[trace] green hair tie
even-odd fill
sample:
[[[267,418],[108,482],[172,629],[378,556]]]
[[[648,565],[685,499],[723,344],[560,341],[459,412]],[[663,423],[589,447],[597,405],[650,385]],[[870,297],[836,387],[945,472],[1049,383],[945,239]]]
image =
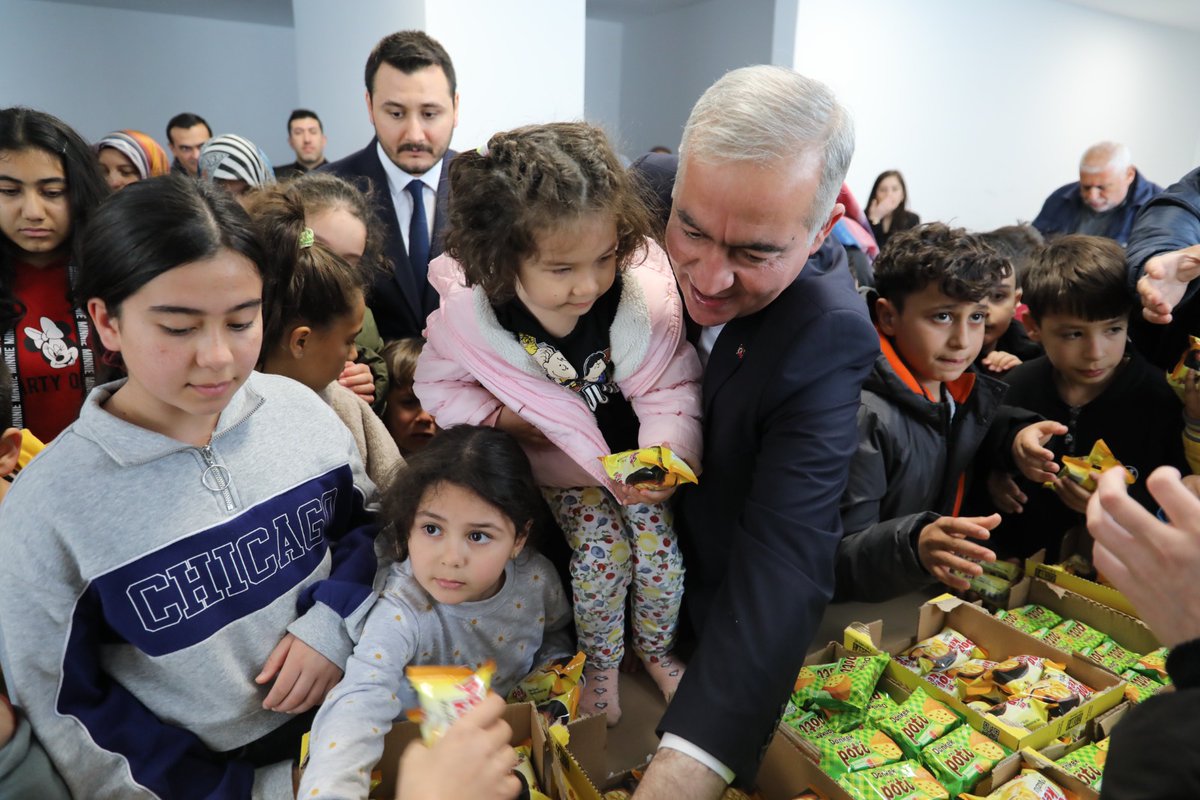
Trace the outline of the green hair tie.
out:
[[[311,247],[315,240],[314,232],[311,228],[305,227],[299,237],[299,245],[300,249],[305,249]]]

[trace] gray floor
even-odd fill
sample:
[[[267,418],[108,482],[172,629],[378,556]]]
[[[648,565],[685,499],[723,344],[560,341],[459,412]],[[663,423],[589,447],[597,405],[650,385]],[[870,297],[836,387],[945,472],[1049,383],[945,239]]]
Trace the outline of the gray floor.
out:
[[[646,762],[658,745],[654,729],[665,708],[662,696],[646,673],[621,674],[620,695],[623,715],[619,725],[608,730],[607,761],[610,774],[617,774]],[[828,608],[809,651],[819,649],[830,641],[841,641],[843,631],[849,623],[882,620],[885,646],[903,639],[909,639],[915,634],[919,608],[929,598],[941,593],[941,589],[912,593],[884,603],[846,603],[833,605]]]

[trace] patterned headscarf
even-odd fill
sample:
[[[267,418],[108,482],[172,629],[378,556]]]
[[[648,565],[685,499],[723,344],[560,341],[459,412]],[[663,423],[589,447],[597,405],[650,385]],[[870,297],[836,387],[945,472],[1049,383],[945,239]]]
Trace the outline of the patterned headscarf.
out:
[[[210,181],[218,179],[227,180],[241,180],[253,187],[259,187],[276,182],[274,172],[265,153],[253,143],[243,137],[231,134],[224,134],[211,139],[201,148],[199,160],[199,173],[202,180]]]
[[[108,134],[92,146],[97,155],[103,148],[112,148],[126,156],[137,170],[142,180],[167,174],[171,166],[165,150],[147,134],[134,130],[122,130]]]

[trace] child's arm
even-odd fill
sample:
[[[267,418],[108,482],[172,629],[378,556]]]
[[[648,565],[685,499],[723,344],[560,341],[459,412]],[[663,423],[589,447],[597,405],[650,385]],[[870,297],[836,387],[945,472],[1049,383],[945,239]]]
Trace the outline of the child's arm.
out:
[[[1000,514],[993,514],[987,517],[941,517],[923,528],[918,537],[917,547],[920,560],[925,569],[939,581],[947,586],[964,591],[970,588],[970,583],[955,572],[973,576],[981,575],[982,569],[975,561],[995,562],[994,551],[966,540],[970,538],[987,541],[991,532],[1001,521]]]
[[[368,616],[362,635],[346,665],[346,676],[330,693],[314,720],[309,745],[310,759],[303,776],[297,796],[306,798],[333,798],[366,797],[369,789],[369,774],[382,755],[384,737],[403,710],[400,698],[403,693],[404,671],[418,650],[416,612],[386,590]]]
[[[637,388],[628,394],[631,405],[639,421],[639,448],[666,444],[699,475],[701,467],[703,435],[700,417],[702,408],[701,384],[702,372],[698,357],[692,345],[683,338],[681,330],[667,365],[644,391]],[[622,382],[622,390],[626,389],[628,382]]]
[[[41,800],[70,800],[70,794],[42,748],[38,740],[33,734],[28,721],[14,711],[4,695],[0,693],[0,798],[28,798],[35,797]]]
[[[444,333],[436,324],[437,314],[431,316],[427,333],[428,340],[419,357],[413,379],[413,389],[425,409],[443,427],[460,424],[495,424],[495,417],[505,406],[489,392],[454,358]],[[519,408],[511,411],[519,412]]]

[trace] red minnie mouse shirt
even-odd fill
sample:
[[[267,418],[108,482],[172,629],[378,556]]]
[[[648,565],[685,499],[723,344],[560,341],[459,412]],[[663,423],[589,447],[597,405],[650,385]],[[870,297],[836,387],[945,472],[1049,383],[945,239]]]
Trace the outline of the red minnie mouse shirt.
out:
[[[13,330],[15,359],[14,384],[14,406],[19,402],[21,424],[44,442],[49,442],[77,418],[85,398],[84,350],[86,346],[86,322],[81,333],[74,307],[68,298],[69,288],[68,268],[65,262],[39,267],[19,263],[15,265],[14,294],[26,306],[26,313]]]

